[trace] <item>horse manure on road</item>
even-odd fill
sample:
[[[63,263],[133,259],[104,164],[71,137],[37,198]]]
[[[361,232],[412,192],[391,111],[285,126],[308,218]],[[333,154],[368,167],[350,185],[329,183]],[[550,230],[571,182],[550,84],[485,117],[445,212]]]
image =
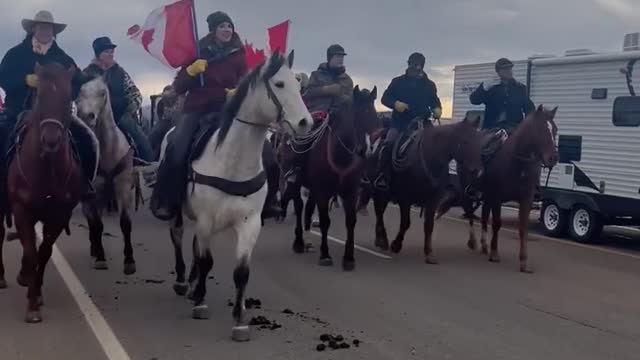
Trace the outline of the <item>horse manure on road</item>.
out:
[[[263,329],[276,330],[282,328],[282,325],[276,322],[275,320],[273,321],[268,320],[266,317],[262,316],[258,316],[252,318],[249,324],[253,326],[258,326],[259,329]]]
[[[255,308],[256,309],[260,309],[262,308],[262,304],[261,300],[252,298],[249,298],[245,299],[245,308],[247,309],[251,309]]]
[[[326,350],[327,347],[331,348],[332,350],[347,349],[351,348],[351,346],[345,339],[342,335],[337,335],[323,334],[319,337],[322,342],[316,346],[316,350],[320,352]],[[355,338],[352,343],[355,347],[359,347],[361,341]]]

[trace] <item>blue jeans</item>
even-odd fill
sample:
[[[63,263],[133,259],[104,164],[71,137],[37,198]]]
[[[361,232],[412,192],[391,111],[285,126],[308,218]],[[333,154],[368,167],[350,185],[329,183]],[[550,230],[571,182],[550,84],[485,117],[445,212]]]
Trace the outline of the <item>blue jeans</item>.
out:
[[[154,160],[153,152],[149,140],[143,132],[141,128],[137,123],[134,117],[129,114],[126,114],[121,117],[117,123],[118,127],[132,138],[135,146],[137,148],[138,156],[143,160],[149,162]]]

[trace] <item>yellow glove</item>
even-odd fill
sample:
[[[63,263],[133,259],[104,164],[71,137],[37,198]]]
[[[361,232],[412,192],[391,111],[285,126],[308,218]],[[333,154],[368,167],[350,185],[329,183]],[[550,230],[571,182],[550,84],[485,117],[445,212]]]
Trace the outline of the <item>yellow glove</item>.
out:
[[[440,119],[442,115],[442,109],[438,107],[433,109],[433,117],[436,119]]]
[[[197,60],[187,67],[186,71],[191,77],[196,76],[206,71],[208,65],[207,61],[203,59],[198,59],[200,60]]]
[[[324,92],[329,95],[332,95],[337,96],[341,94],[341,86],[338,84],[331,84],[333,85],[328,85],[324,86]]]
[[[405,103],[400,101],[396,101],[394,104],[394,109],[399,112],[402,113],[408,110],[409,106]]]
[[[26,76],[25,81],[28,86],[32,88],[37,88],[38,84],[38,76],[35,74],[30,74]]]
[[[225,88],[226,98],[227,100],[234,96],[235,92],[236,94],[236,89],[229,89]]]

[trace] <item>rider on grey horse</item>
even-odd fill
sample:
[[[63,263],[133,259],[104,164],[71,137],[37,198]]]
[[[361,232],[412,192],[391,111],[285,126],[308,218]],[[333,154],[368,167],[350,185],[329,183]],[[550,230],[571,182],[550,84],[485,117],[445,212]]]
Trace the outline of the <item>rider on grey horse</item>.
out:
[[[382,104],[393,110],[391,126],[382,144],[378,166],[378,176],[374,182],[374,186],[380,190],[388,190],[388,183],[391,173],[392,153],[393,145],[399,135],[405,131],[414,118],[427,119],[432,116],[437,119],[441,117],[441,102],[437,94],[437,89],[435,83],[429,79],[424,70],[426,58],[420,53],[412,53],[408,60],[408,67],[404,75],[394,78],[381,99]]]
[[[94,51],[95,57],[91,64],[83,72],[91,76],[101,76],[107,85],[109,92],[114,119],[119,128],[126,134],[131,136],[138,152],[137,156],[146,161],[153,161],[153,155],[149,141],[143,133],[136,120],[138,112],[142,103],[142,96],[140,91],[134,83],[129,75],[114,59],[114,53],[117,45],[113,44],[109,37],[100,37],[95,39],[92,46]]]
[[[3,153],[0,169],[0,184],[2,196],[6,196],[6,187],[7,165],[4,154],[15,145],[16,137],[16,124],[22,116],[23,112],[31,110],[33,97],[38,85],[38,76],[34,73],[36,63],[43,64],[56,62],[68,68],[76,69],[72,82],[73,99],[77,97],[84,78],[73,59],[60,48],[56,41],[56,37],[66,28],[66,24],[56,23],[51,13],[47,11],[39,11],[33,19],[22,19],[22,26],[26,33],[25,39],[6,53],[0,64],[0,85],[6,93],[4,114],[1,118],[0,128],[1,146]],[[93,136],[88,128],[81,125],[80,121],[71,121],[70,130],[80,158],[86,180],[86,191],[85,196],[94,196],[94,191],[92,185],[97,159],[97,155]]]

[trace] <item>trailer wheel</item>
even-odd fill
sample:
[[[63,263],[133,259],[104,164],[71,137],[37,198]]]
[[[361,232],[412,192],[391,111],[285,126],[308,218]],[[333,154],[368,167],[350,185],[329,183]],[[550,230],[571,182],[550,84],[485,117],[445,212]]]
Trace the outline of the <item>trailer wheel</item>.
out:
[[[560,208],[554,201],[545,201],[542,206],[540,220],[544,228],[545,235],[555,237],[561,237],[566,235],[569,212]]]
[[[573,210],[569,218],[569,227],[572,238],[579,243],[593,243],[598,242],[603,228],[603,224],[599,214],[589,209],[583,205],[577,205]]]

